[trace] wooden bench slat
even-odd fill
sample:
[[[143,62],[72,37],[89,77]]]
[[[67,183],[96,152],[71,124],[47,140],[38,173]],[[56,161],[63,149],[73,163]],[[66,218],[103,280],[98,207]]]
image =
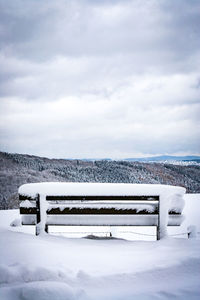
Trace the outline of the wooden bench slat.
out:
[[[149,215],[154,214],[158,215],[158,208],[157,208],[152,212],[148,212],[146,209],[138,211],[135,209],[124,209],[106,208],[102,208],[98,209],[94,208],[70,208],[66,207],[61,210],[57,207],[56,208],[52,208],[47,211],[47,214],[50,215],[56,214],[57,215],[70,215],[74,214],[79,215],[84,214],[82,215],[89,214],[94,214],[96,215],[101,214],[110,215],[114,214],[119,215],[135,215],[139,214]],[[26,215],[33,214],[31,215],[36,214],[36,208],[34,207],[27,208],[25,207],[20,207],[20,214],[28,214]],[[181,213],[170,211],[169,214],[172,215],[180,215]]]
[[[52,226],[57,226],[55,225],[62,226],[158,226],[158,214],[144,215],[102,215],[68,215],[67,217],[64,215],[48,215],[47,217],[46,224]],[[180,226],[183,219],[182,215],[170,215],[168,221],[168,226]],[[36,225],[36,215],[28,215],[30,216],[24,215],[26,216],[22,216],[22,221],[23,225]]]
[[[108,196],[102,195],[95,196],[97,195],[91,196],[93,195],[77,195],[61,196],[63,195],[53,196],[49,195],[45,197],[47,201],[61,201],[63,200],[68,201],[66,200],[75,201],[98,201],[102,200],[106,201],[112,201],[116,200],[125,201],[145,201],[143,200],[150,201],[159,201],[159,196],[155,195],[146,196],[146,195],[139,196],[131,195],[126,196],[126,195],[112,195]],[[25,200],[36,200],[36,199],[29,196],[19,194],[19,199],[20,201]]]

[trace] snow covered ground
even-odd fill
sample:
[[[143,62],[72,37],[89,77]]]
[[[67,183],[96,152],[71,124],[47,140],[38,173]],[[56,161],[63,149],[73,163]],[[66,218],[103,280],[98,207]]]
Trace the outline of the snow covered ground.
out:
[[[65,234],[69,237],[50,235],[34,236],[34,229],[30,227],[10,227],[10,223],[20,215],[18,210],[0,211],[0,299],[5,300],[69,300],[73,299],[90,300],[100,300],[167,299],[200,299],[200,239],[187,239],[185,234],[167,238],[160,241],[147,241],[148,236],[128,233],[124,234],[119,232],[128,228],[120,228],[114,233],[119,237],[128,238],[128,240],[120,239],[110,239],[68,238],[74,234]],[[195,224],[199,233],[200,231],[200,194],[194,195],[185,195],[186,203],[184,211],[186,218],[180,228],[170,228],[169,235],[187,232],[187,225]],[[135,228],[131,230],[145,234],[154,233],[154,229]],[[98,228],[90,228],[91,232],[96,232]],[[100,228],[102,232],[110,228]],[[74,232],[76,228],[66,229]],[[144,240],[136,242],[135,238]],[[80,228],[83,231],[89,228]],[[55,231],[55,227],[50,230]]]

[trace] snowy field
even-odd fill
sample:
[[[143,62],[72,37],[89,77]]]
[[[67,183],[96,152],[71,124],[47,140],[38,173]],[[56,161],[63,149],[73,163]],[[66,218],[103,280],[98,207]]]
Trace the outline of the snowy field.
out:
[[[0,211],[0,300],[69,300],[73,299],[92,300],[100,300],[167,299],[200,299],[200,239],[187,239],[187,227],[192,224],[197,226],[197,232],[200,232],[200,194],[192,195],[187,194],[185,198],[186,204],[184,209],[185,219],[184,223],[178,228],[169,228],[169,237],[159,241],[155,241],[155,228],[118,228],[117,230],[108,228],[89,228],[84,227],[74,228],[64,228],[66,236],[54,235],[56,230],[60,232],[63,228],[49,228],[53,235],[34,236],[34,228],[30,226],[10,227],[12,221],[19,218],[19,210]],[[99,232],[98,236],[107,235],[111,230],[118,239],[88,238],[80,238],[87,233],[74,233],[77,231],[93,233]]]

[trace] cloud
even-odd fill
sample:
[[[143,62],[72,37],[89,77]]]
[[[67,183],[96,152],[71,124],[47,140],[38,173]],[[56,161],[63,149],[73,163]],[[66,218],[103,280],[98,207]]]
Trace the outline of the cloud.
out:
[[[24,152],[55,157],[123,157],[150,154],[169,153],[199,153],[199,123],[200,101],[199,92],[200,72],[199,68],[200,52],[200,40],[198,32],[200,25],[200,1],[145,0],[121,1],[71,1],[61,0],[57,1],[9,0],[0,0],[0,138],[2,150],[14,152]]]
[[[67,98],[52,102],[29,102],[16,99],[11,99],[1,103],[2,110],[8,113],[1,116],[0,130],[6,135],[2,139],[4,145],[11,151],[14,143],[16,152],[22,152],[35,153],[52,157],[84,157],[99,156],[124,157],[136,155],[139,153],[146,154],[173,153],[196,153],[200,146],[198,136],[199,132],[198,113],[200,107],[199,103],[179,105],[151,105],[146,109],[139,105],[133,105],[130,100],[128,105],[124,106],[121,100],[117,101],[110,101],[99,99],[93,101],[77,98]]]

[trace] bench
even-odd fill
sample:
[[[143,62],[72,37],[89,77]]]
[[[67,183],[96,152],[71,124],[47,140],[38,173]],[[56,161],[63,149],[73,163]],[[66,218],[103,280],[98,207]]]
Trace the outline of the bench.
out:
[[[22,225],[36,225],[36,235],[38,235],[43,231],[48,232],[48,226],[64,225],[69,226],[75,225],[80,226],[157,226],[157,238],[158,240],[166,235],[167,226],[180,226],[183,220],[182,210],[184,205],[183,196],[185,192],[185,188],[161,185],[127,184],[103,183],[33,183],[22,185],[19,189],[20,213],[22,216]]]

